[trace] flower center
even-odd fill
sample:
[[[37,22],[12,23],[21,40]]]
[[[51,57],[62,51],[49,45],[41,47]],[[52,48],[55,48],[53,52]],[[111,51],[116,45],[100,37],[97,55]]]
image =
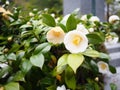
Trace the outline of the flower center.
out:
[[[75,35],[72,41],[74,45],[79,45],[82,40],[82,39],[79,35]]]
[[[59,30],[53,30],[53,35],[57,37],[59,37],[61,33]]]
[[[102,63],[100,66],[102,67],[100,68],[104,70],[108,67],[106,65]]]

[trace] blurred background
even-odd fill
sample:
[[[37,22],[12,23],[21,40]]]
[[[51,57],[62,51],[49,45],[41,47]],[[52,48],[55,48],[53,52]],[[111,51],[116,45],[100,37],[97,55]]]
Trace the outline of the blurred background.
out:
[[[51,12],[49,13],[53,13],[61,15],[63,14],[63,0],[9,0],[8,1],[10,2],[10,5],[8,6],[13,7],[20,7],[24,12],[22,13],[26,13],[32,10],[33,9],[38,8],[36,9],[41,10],[48,9],[49,8]],[[113,14],[115,14],[119,16],[120,16],[120,0],[104,0],[105,2],[105,4],[106,8],[105,6],[106,16],[108,17]],[[1,5],[7,1],[8,0],[4,0],[0,0],[0,3]]]
[[[18,7],[22,9],[23,13],[24,14],[25,14],[33,10],[33,9],[44,10],[45,9],[46,11],[49,7],[50,11],[49,9],[50,13],[54,13],[57,14],[62,15],[62,11],[63,9],[62,4],[62,0],[8,0],[10,2],[9,9],[12,9],[12,7]],[[5,3],[7,0],[1,0],[0,1],[0,3],[1,5]]]

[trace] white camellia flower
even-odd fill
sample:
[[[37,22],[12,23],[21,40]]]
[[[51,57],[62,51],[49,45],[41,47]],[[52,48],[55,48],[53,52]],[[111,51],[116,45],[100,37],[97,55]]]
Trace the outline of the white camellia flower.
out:
[[[106,46],[107,44],[112,45],[118,43],[119,39],[119,38],[116,33],[112,32],[111,31],[110,35],[106,36],[105,41]]]
[[[84,25],[80,24],[78,24],[76,30],[80,31],[85,34],[88,34],[89,33],[87,29],[86,29]]]
[[[100,22],[100,19],[96,16],[92,16],[89,20],[89,21],[94,22]]]
[[[57,89],[58,90],[66,90],[65,86],[63,84],[62,86],[58,86]]]
[[[10,2],[8,0],[5,2],[7,6],[8,4],[9,6]]]
[[[88,46],[88,40],[84,33],[81,32],[77,30],[74,30],[69,32],[65,35],[64,42],[65,46],[67,50],[68,50],[72,53],[75,53],[84,52]]]
[[[50,15],[53,17],[55,17],[55,14],[53,13]]]
[[[103,74],[108,74],[109,72],[109,68],[107,63],[102,61],[100,61],[96,64],[98,65],[99,72]]]
[[[120,18],[116,15],[111,15],[113,16],[110,16],[108,21],[110,22],[108,23],[114,23],[119,20],[120,20]]]
[[[81,20],[85,21],[89,20],[87,18],[87,15],[83,15],[81,18]]]
[[[47,32],[47,38],[48,42],[50,42],[54,44],[61,44],[64,40],[65,33],[64,32],[60,27],[55,27],[53,28]]]
[[[33,17],[34,15],[35,14],[31,12],[30,11],[29,16]]]

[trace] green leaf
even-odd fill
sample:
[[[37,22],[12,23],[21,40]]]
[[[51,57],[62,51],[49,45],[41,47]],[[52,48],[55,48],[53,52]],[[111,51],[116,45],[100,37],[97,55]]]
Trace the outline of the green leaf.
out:
[[[116,84],[112,83],[110,83],[110,86],[111,90],[117,90],[117,88]]]
[[[88,34],[87,35],[88,39],[90,43],[95,44],[99,44],[104,42],[104,36],[101,34],[97,32],[92,33]]]
[[[11,82],[6,85],[5,86],[5,90],[20,90],[19,85],[20,84],[15,82]]]
[[[64,54],[63,56],[58,59],[57,66],[57,73],[61,74],[65,69],[67,64],[67,60],[68,54]]]
[[[6,62],[7,60],[5,56],[4,55],[0,55],[0,62]]]
[[[65,71],[65,82],[68,87],[69,88],[73,90],[75,90],[76,86],[76,81],[74,73],[72,69],[68,66]]]
[[[21,46],[20,45],[15,43],[16,44],[13,44],[11,49],[10,49],[8,53],[10,53],[18,51]]]
[[[104,59],[110,59],[110,56],[109,55],[104,53],[100,53],[100,54],[99,58]]]
[[[53,85],[54,81],[54,79],[50,77],[46,77],[41,79],[41,84],[44,85]]]
[[[7,59],[12,60],[16,60],[16,55],[14,53],[10,53],[7,57]]]
[[[74,73],[76,73],[76,71],[81,64],[83,63],[84,59],[83,55],[79,54],[71,54],[69,55],[68,56],[67,61],[69,66],[73,69]]]
[[[43,14],[42,16],[43,16],[42,20],[43,18],[43,23],[44,23],[49,26],[54,27],[56,26],[56,23],[54,19],[51,15],[47,14]]]
[[[32,25],[24,24],[26,25],[23,25],[19,28],[28,28],[32,27]]]
[[[75,18],[74,15],[70,15],[67,21],[66,26],[66,27],[68,31],[76,29],[77,23]]]
[[[48,43],[43,43],[39,45],[35,48],[34,54],[42,53],[46,53],[51,49],[51,45]]]
[[[85,55],[91,57],[99,57],[100,53],[98,51],[90,49],[88,49],[84,52],[82,53]]]
[[[97,72],[98,74],[99,69],[98,71],[98,67],[95,61],[93,60],[91,60],[90,63],[91,68],[94,73],[94,76]]]
[[[56,90],[56,86],[54,85],[52,85],[46,88],[48,90]]]
[[[14,81],[25,81],[24,77],[26,76],[20,71],[18,71],[15,75],[8,79],[11,81],[11,80]]]
[[[0,36],[0,40],[6,40],[6,37]]]
[[[25,55],[25,51],[20,50],[20,52],[19,50],[16,54],[17,60],[21,60],[24,56]]]
[[[39,53],[39,54],[31,56],[30,59],[31,63],[35,66],[40,67],[42,69],[44,62],[44,57],[42,53]]]
[[[21,68],[22,72],[26,73],[31,69],[32,65],[30,61],[28,60],[24,60],[22,63]]]
[[[4,68],[0,69],[0,78],[1,78],[5,75],[11,71],[11,67],[9,66],[5,66],[7,67],[2,67]]]
[[[67,30],[65,26],[61,23],[56,24],[61,27],[64,31],[65,32],[67,32]]]
[[[113,74],[116,73],[116,68],[110,65],[109,64],[109,69]]]

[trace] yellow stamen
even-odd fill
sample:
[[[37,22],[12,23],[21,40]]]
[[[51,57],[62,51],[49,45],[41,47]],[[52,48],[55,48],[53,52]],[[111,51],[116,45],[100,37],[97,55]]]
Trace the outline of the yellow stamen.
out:
[[[106,64],[102,63],[100,66],[102,70],[103,68],[103,70],[107,68]]]
[[[72,44],[79,45],[82,40],[82,39],[79,35],[77,35],[75,36],[74,37],[72,42],[74,43]]]
[[[53,30],[53,35],[57,37],[59,37],[61,34],[62,33],[58,30]]]

